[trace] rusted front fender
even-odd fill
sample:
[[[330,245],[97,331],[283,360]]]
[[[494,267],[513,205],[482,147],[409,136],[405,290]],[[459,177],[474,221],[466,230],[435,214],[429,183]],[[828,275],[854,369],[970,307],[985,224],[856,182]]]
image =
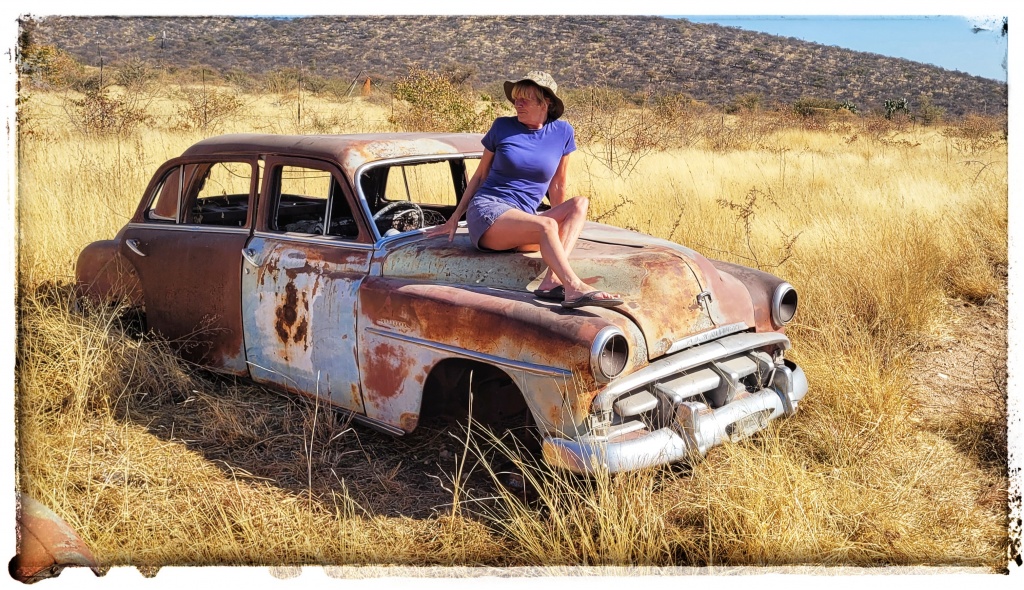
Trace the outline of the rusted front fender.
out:
[[[638,328],[623,316],[612,311],[594,308],[584,313],[566,310],[556,303],[537,300],[532,294],[481,287],[429,284],[379,277],[368,278],[359,289],[359,351],[364,402],[368,417],[408,430],[419,414],[423,385],[431,369],[444,359],[461,358],[486,363],[505,371],[516,383],[542,432],[575,432],[589,412],[592,400],[601,386],[595,380],[591,367],[591,349],[601,330],[610,326],[620,329],[629,344],[630,352],[624,374],[648,363],[644,339]]]
[[[19,494],[18,520],[17,524],[18,542],[17,553],[9,564],[9,571],[12,577],[24,583],[30,583],[59,575],[63,568],[69,566],[89,567],[95,574],[99,575],[98,564],[91,550],[69,524],[45,506],[25,494]]]
[[[75,268],[76,276],[76,289],[79,296],[87,297],[95,301],[118,301],[123,300],[134,306],[141,306],[143,302],[143,291],[134,267],[118,252],[118,239],[93,242],[86,246],[79,255]]]

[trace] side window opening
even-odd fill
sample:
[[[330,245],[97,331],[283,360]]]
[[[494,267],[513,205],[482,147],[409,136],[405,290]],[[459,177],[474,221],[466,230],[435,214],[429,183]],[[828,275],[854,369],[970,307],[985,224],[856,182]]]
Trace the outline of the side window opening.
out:
[[[337,180],[329,171],[299,166],[285,165],[277,168],[274,180],[274,191],[278,197],[275,211],[270,220],[270,229],[276,231],[335,236],[350,239],[356,238],[359,232],[349,204]],[[330,221],[325,227],[325,219]]]
[[[383,199],[392,202],[400,200],[414,202],[420,205],[455,206],[457,196],[453,179],[452,169],[448,162],[431,162],[419,164],[391,166],[388,172]]]
[[[253,166],[248,162],[232,162],[228,161],[201,165],[204,170],[203,176],[193,183],[190,191],[195,197],[190,208],[187,223],[206,225],[237,227],[244,227],[248,220],[249,195],[252,180]]]
[[[381,235],[389,235],[431,226],[442,225],[453,212],[467,185],[467,161],[462,159],[452,159],[439,161],[406,163],[372,169],[366,172],[360,180],[364,192],[374,214],[376,224]]]

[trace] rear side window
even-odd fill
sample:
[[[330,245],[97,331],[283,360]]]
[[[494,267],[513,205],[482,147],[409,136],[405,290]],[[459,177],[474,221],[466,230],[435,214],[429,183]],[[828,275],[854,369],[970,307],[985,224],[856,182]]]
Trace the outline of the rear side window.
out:
[[[218,162],[183,164],[172,168],[165,173],[153,190],[148,207],[143,216],[146,223],[201,225],[236,227],[245,227],[248,223],[250,196],[254,166],[249,162],[226,161]]]
[[[189,192],[193,196],[186,222],[190,224],[235,227],[243,227],[247,225],[250,190],[252,181],[253,167],[249,162],[239,162],[230,161],[199,165],[201,173],[193,183]]]
[[[177,166],[166,172],[150,196],[150,204],[144,215],[145,220],[149,222],[173,224],[177,222],[180,208],[182,193],[181,188],[185,182],[183,176],[188,168],[190,173],[195,166]]]

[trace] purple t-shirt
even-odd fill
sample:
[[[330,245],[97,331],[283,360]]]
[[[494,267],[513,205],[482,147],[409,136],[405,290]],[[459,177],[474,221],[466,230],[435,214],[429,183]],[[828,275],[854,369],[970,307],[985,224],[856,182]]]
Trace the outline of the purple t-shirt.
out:
[[[521,123],[516,116],[497,118],[482,140],[483,147],[495,154],[488,176],[476,194],[500,197],[510,205],[525,212],[535,213],[545,194],[562,157],[576,150],[573,127],[567,122],[559,119],[545,123],[539,130],[531,130]]]

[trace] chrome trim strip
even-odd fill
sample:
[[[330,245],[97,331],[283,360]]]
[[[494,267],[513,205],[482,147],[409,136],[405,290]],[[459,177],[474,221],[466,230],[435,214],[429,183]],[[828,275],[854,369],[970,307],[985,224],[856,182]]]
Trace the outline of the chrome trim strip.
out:
[[[743,333],[726,336],[714,341],[688,349],[671,356],[662,358],[641,369],[630,374],[614,382],[599,393],[591,405],[595,411],[611,412],[613,400],[621,395],[651,382],[659,380],[684,370],[727,356],[751,349],[780,344],[786,349],[790,349],[790,341],[784,334],[771,332],[767,333]]]
[[[439,351],[458,355],[512,369],[544,376],[549,376],[565,378],[571,377],[571,371],[536,364],[510,360],[461,348],[429,341],[415,337],[379,329],[369,326],[366,331],[377,335],[395,339]]]
[[[367,426],[395,436],[402,436],[406,434],[406,431],[391,425],[348,410],[342,410],[347,413],[357,422],[359,422]]]
[[[126,227],[134,229],[145,229],[149,230],[156,229],[172,231],[214,233],[219,233],[242,234],[248,235],[250,230],[246,227],[238,227],[207,225],[192,224],[188,225],[180,224],[147,223],[135,222],[129,222]]]
[[[616,335],[622,336],[625,340],[625,335],[617,327],[611,326],[606,326],[599,331],[592,345],[590,353],[590,361],[592,373],[597,381],[601,383],[607,383],[619,375],[605,375],[600,366],[600,357],[604,348],[612,337]],[[629,352],[627,339],[627,359]]]
[[[665,354],[671,354],[718,338],[727,335],[742,331],[748,328],[747,324],[743,322],[738,322],[707,331],[678,341],[672,344]]]
[[[369,251],[374,251],[374,245],[358,242],[354,242],[335,236],[326,236],[319,234],[306,234],[291,232],[274,232],[262,230],[254,232],[254,237],[260,238],[266,240],[275,240],[288,242],[313,243],[328,245],[342,246],[346,248]]]

